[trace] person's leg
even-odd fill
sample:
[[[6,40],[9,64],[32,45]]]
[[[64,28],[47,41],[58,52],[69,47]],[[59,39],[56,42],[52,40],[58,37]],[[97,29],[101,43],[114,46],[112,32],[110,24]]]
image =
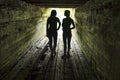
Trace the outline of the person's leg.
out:
[[[57,42],[57,32],[54,36],[54,52],[56,50]]]
[[[63,39],[64,47],[64,55],[66,55],[66,37],[67,36],[63,35]]]
[[[52,36],[49,36],[49,44],[51,52],[52,54]]]
[[[68,56],[70,51],[71,45],[71,34],[68,38]]]
[[[65,59],[66,57],[66,35],[63,34],[63,39],[64,49],[64,53],[62,57],[62,59]]]

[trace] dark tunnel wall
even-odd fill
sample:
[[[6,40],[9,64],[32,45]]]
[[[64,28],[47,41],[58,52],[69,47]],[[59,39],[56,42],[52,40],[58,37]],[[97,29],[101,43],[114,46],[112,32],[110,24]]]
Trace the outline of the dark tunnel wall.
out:
[[[76,9],[76,15],[78,30],[77,28],[80,38],[80,42],[83,53],[87,56],[86,57],[90,63],[92,69],[97,75],[96,77],[100,79],[98,80],[120,80],[120,63],[119,65],[120,57],[120,5],[120,1],[118,0],[91,0],[84,5],[77,8]],[[91,78],[90,80],[92,80]]]
[[[25,52],[30,45],[36,40],[40,37],[38,37],[35,39],[33,39],[33,37],[36,31],[36,27],[37,22],[41,16],[42,12],[40,7],[32,6],[34,5],[29,5],[25,3],[20,1],[21,0],[1,0],[0,3],[0,76],[2,76],[8,72],[15,64],[21,57],[25,55]]]

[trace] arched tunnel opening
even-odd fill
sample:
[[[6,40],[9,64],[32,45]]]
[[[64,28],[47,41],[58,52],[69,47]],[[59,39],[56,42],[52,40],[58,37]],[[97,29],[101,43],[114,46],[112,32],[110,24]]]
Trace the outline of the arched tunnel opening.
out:
[[[0,80],[120,80],[120,42],[120,26],[119,28],[120,22],[120,1],[118,0],[69,0],[71,1],[65,0],[63,1],[59,0],[55,0],[51,1],[47,0],[0,0]],[[72,32],[73,36],[71,41],[70,58],[65,59],[65,60],[60,57],[64,54],[63,50],[62,25],[58,32],[58,39],[56,53],[55,57],[51,58],[50,54],[50,50],[48,42],[48,38],[46,36],[46,23],[47,19],[50,15],[50,11],[54,9],[57,11],[57,17],[59,17],[61,24],[64,17],[64,11],[69,9],[71,13],[70,17],[74,20],[76,28]]]

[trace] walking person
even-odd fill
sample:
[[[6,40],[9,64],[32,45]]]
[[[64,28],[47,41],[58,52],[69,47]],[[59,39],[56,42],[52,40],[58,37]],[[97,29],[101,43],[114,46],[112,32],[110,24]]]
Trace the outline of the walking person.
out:
[[[62,58],[68,57],[69,59],[70,55],[70,44],[72,35],[71,30],[75,28],[75,26],[74,22],[72,18],[70,18],[70,11],[69,10],[65,10],[64,15],[67,17],[65,18],[64,18],[62,23],[63,35],[64,51],[64,56],[63,54]],[[71,26],[72,24],[72,28]],[[67,51],[67,52],[66,53],[66,51]]]
[[[49,37],[49,44],[51,52],[52,57],[53,55],[54,54],[56,53],[55,49],[56,51],[57,41],[57,32],[59,29],[61,25],[59,18],[57,17],[56,16],[57,13],[56,10],[52,10],[51,13],[50,17],[47,19],[46,31],[47,33],[46,32],[48,39]],[[57,24],[58,22],[58,26]]]

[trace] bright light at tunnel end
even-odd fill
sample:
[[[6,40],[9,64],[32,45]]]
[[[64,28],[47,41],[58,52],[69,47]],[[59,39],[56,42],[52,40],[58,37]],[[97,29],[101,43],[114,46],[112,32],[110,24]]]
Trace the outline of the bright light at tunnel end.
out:
[[[50,15],[52,10],[56,10],[57,14],[57,15],[55,16],[59,18],[61,23],[63,22],[61,21],[65,18],[64,13],[65,10],[69,10],[70,12],[70,16],[74,21],[75,23],[75,17],[74,16],[75,12],[75,8],[48,8],[44,15],[46,18],[48,18]],[[58,32],[58,37],[61,38],[62,36],[62,26],[61,26]],[[46,20],[47,20],[47,19],[46,19]]]
[[[57,14],[56,16],[60,19],[61,23],[62,23],[63,18],[65,18],[64,13],[65,10],[69,10],[70,12],[70,17],[75,21],[74,15],[75,13],[75,8],[50,8],[50,13],[52,10],[56,10]],[[63,37],[62,36],[62,29],[60,27],[60,31],[59,29],[58,34],[59,38]]]
[[[65,19],[64,12],[65,10],[69,10],[70,12],[70,17],[74,19],[72,20],[75,20],[74,16],[75,12],[75,8],[50,8],[49,12],[50,11],[51,13],[52,10],[56,10],[57,14],[56,16],[60,19],[61,22],[64,17]]]

